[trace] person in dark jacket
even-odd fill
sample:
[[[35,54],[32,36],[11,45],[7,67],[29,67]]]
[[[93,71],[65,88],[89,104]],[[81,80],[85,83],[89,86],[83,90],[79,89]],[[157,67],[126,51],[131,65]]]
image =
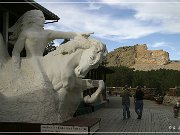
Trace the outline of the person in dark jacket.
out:
[[[127,113],[127,118],[128,118],[132,117],[130,115],[130,109],[129,111],[130,103],[130,98],[128,97],[131,97],[131,93],[130,93],[127,85],[126,84],[123,90],[120,94],[120,95],[122,98],[123,113],[123,119],[126,119],[126,115]]]
[[[140,86],[138,86],[136,92],[134,96],[135,110],[136,114],[137,112],[138,118],[136,119],[141,119],[142,118],[143,104],[144,92],[142,91]]]
[[[180,114],[179,116],[180,110],[180,100],[178,100],[176,104],[175,104],[173,108],[174,114],[174,118],[180,118]]]

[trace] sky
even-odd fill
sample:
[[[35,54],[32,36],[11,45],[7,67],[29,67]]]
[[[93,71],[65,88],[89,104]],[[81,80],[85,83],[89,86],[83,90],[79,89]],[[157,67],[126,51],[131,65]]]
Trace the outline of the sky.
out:
[[[100,40],[105,43],[109,52],[119,47],[126,46],[132,46],[136,44],[147,44],[149,50],[163,50],[169,52],[170,58],[172,60],[180,60],[180,1],[176,0],[34,0],[60,17],[59,21],[55,23],[45,25],[45,28],[49,29],[62,31],[85,32],[94,32],[93,37]],[[55,43],[57,45],[62,41],[60,40],[56,40]]]

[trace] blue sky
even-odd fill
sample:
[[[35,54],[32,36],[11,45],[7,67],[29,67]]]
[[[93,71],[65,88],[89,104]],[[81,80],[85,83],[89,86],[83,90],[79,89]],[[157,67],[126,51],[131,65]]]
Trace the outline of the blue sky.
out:
[[[99,39],[106,44],[109,52],[119,47],[126,46],[131,46],[137,44],[147,44],[148,49],[155,50],[164,50],[169,52],[171,60],[180,60],[180,1],[170,0],[83,0],[85,1],[79,0],[35,0],[40,4],[48,9],[57,15],[61,18],[58,23],[47,24],[45,28],[63,31],[86,32],[94,32],[93,37]],[[54,42],[58,45],[58,39]]]

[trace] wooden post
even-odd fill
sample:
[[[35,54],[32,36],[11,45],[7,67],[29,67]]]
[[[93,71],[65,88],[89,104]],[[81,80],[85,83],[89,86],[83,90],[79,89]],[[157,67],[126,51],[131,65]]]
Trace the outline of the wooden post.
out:
[[[8,47],[8,35],[9,21],[9,12],[8,11],[4,11],[3,14],[3,34],[2,32],[5,43],[5,44],[8,49],[7,45]]]
[[[103,73],[102,71],[102,79],[104,80],[105,84],[104,96],[104,100],[108,99],[107,98],[107,94],[106,96],[107,91],[106,86],[106,72],[105,69]]]

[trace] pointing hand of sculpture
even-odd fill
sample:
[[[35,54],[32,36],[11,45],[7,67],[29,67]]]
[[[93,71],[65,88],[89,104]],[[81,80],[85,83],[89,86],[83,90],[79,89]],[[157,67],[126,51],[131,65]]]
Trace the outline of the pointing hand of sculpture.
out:
[[[81,35],[86,38],[87,38],[92,34],[94,34],[94,32],[85,32],[87,33],[82,33]]]

